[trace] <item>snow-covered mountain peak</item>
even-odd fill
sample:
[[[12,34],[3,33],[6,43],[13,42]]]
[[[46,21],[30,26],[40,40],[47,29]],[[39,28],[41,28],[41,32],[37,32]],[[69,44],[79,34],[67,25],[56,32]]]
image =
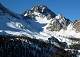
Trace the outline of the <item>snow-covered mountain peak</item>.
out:
[[[2,3],[0,6],[0,34],[15,35],[20,35],[24,36],[23,35],[34,38],[39,39],[48,40],[48,37],[54,36],[56,37],[60,35],[61,36],[66,35],[64,36],[68,36],[72,35],[76,37],[76,35],[80,35],[80,34],[76,34],[75,30],[74,32],[72,29],[74,25],[74,28],[80,30],[80,29],[78,29],[80,26],[78,28],[78,26],[80,23],[80,21],[77,22],[70,26],[71,21],[63,16],[64,15],[60,14],[57,15],[45,6],[43,5],[38,5],[34,6],[31,10],[27,10],[22,14],[23,16],[17,14],[13,12],[6,8],[7,7],[2,6]],[[75,32],[74,34],[68,34],[71,32],[71,33]],[[2,14],[7,13],[4,15]],[[69,33],[67,33],[68,31]]]
[[[60,22],[60,23],[64,23],[62,22],[66,23],[66,21],[68,25],[69,24],[72,22],[68,19],[66,18],[61,14],[58,14],[57,16],[52,19],[54,19]]]
[[[48,20],[49,19],[53,18],[57,15],[49,9],[49,8],[44,5],[38,5],[34,6],[31,10],[26,10],[26,11],[21,14],[25,16],[29,16],[33,17],[31,16],[35,17],[37,15],[38,16],[42,16],[40,17],[45,16],[46,16]]]
[[[34,6],[31,10],[34,10],[36,12],[44,12],[45,9],[49,9],[44,5],[38,5]]]
[[[59,14],[55,17],[58,19],[64,19],[64,16],[61,14]]]
[[[63,16],[62,14],[59,14],[53,18],[50,22],[47,27],[48,30],[53,31],[60,31],[61,29],[65,29],[66,30],[68,25],[72,22],[71,21]]]
[[[35,6],[31,9],[35,12],[38,12],[44,14],[46,16],[50,14],[51,15],[53,15],[53,17],[57,15],[49,9],[49,8],[44,5],[37,5]]]

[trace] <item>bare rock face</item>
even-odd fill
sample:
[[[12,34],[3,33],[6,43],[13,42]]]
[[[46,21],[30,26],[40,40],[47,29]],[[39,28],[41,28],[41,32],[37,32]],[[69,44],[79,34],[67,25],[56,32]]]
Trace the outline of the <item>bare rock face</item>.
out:
[[[63,16],[61,15],[63,14],[61,14],[57,15],[57,16],[53,18],[49,24],[49,26],[45,29],[49,29],[51,31],[60,31],[61,29],[65,29],[66,30],[68,25],[69,25],[71,21],[68,19],[67,19]]]
[[[75,22],[74,20],[73,27],[76,31],[76,32],[80,32],[80,20],[76,20]]]

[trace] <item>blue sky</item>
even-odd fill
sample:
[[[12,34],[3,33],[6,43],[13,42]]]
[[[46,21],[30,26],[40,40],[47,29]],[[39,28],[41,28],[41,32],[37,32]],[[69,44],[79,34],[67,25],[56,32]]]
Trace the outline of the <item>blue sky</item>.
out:
[[[6,7],[15,12],[20,14],[21,13],[28,9],[30,9],[34,6],[38,4],[42,4],[46,6],[50,9],[57,14],[61,14],[67,18],[68,18],[72,21],[74,21],[76,19],[80,19],[80,0],[0,0],[0,4],[1,3]]]

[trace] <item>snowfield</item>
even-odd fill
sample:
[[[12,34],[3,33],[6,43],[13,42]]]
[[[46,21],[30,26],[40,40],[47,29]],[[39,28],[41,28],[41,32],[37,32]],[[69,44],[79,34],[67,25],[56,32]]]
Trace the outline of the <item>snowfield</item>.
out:
[[[7,13],[7,11],[5,14],[1,9],[0,12],[0,35],[16,35],[21,36],[19,35],[23,36],[27,36],[32,38],[41,39],[45,41],[46,40],[48,40],[48,38],[53,36],[59,40],[59,41],[64,42],[65,42],[69,45],[71,45],[72,41],[67,38],[79,38],[80,36],[80,32],[78,33],[77,34],[74,28],[73,29],[73,24],[69,22],[70,24],[69,23],[66,30],[62,29],[59,31],[50,31],[47,29],[46,29],[49,25],[51,23],[52,21],[52,23],[56,21],[56,20],[60,23],[66,19],[60,14],[56,15],[55,17],[48,20],[46,14],[49,14],[49,16],[51,12],[46,12],[48,13],[43,14],[44,11],[46,7],[42,6],[40,6],[40,9],[42,7],[42,10],[39,10],[43,13],[33,11],[31,12],[30,10],[29,12],[24,14],[24,16],[23,16],[19,14],[17,14],[9,10],[8,12],[10,12],[11,14],[14,13],[14,15],[17,17],[14,17],[14,16]],[[25,19],[24,17],[27,17],[30,16],[33,18],[29,18]],[[16,18],[18,17],[21,19]]]
[[[22,17],[20,16],[21,19],[18,19],[13,17],[6,13],[4,15],[0,16],[0,21],[1,19],[0,24],[0,34],[1,34],[5,35],[3,34],[10,35],[16,35],[27,36],[33,38],[41,39],[45,40],[49,40],[47,39],[52,36],[56,37],[59,41],[63,42],[67,42],[69,46],[70,43],[71,45],[71,41],[66,38],[71,37],[79,38],[80,37],[80,33],[76,33],[74,29],[73,28],[72,23],[68,25],[67,30],[62,29],[59,31],[50,31],[46,29],[46,28],[52,19],[48,20],[47,20],[46,16],[44,17],[40,17],[39,13],[40,15],[40,13],[35,12],[32,14],[39,15],[38,17],[37,15],[34,19],[30,19],[26,20],[22,19]],[[60,17],[60,15],[56,16],[57,19],[61,18]],[[53,23],[55,21],[54,19]]]

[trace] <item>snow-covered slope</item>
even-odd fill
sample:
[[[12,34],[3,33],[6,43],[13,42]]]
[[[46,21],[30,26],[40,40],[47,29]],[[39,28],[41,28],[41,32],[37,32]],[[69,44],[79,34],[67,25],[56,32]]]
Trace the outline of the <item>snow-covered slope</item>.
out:
[[[76,32],[74,26],[73,28],[73,24],[69,19],[65,18],[62,14],[59,14],[57,15],[45,6],[43,5],[38,5],[34,6],[31,10],[28,10],[22,13],[22,16],[21,14],[17,14],[9,10],[0,4],[0,34],[3,35],[14,35],[23,36],[27,36],[33,38],[45,40],[48,40],[48,38],[53,36],[57,38],[59,41],[63,42],[67,42],[69,44],[73,43],[67,38],[69,38],[73,37],[78,38],[80,37],[80,33],[78,31],[78,33]]]
[[[36,15],[36,17],[32,19],[33,18],[29,18],[25,17],[27,18],[26,20],[24,16],[20,15],[19,15],[15,13],[17,17],[18,16],[20,19],[18,19],[18,18],[11,15],[6,12],[4,12],[1,8],[0,11],[0,34],[3,35],[14,35],[23,36],[27,36],[33,38],[42,39],[46,40],[49,39],[45,36],[40,34],[39,32],[44,30],[43,29],[42,27],[43,27],[50,21],[46,20],[46,17],[44,17],[42,21],[44,22],[41,22],[41,18],[43,18],[39,16],[38,18]],[[39,13],[34,12],[34,14],[38,15]],[[11,14],[13,14],[12,12]],[[3,8],[3,7],[2,6],[2,8]],[[6,10],[6,9],[5,8],[5,10]],[[11,12],[11,11],[10,10],[10,12]],[[45,21],[46,21],[46,22],[45,23]]]

